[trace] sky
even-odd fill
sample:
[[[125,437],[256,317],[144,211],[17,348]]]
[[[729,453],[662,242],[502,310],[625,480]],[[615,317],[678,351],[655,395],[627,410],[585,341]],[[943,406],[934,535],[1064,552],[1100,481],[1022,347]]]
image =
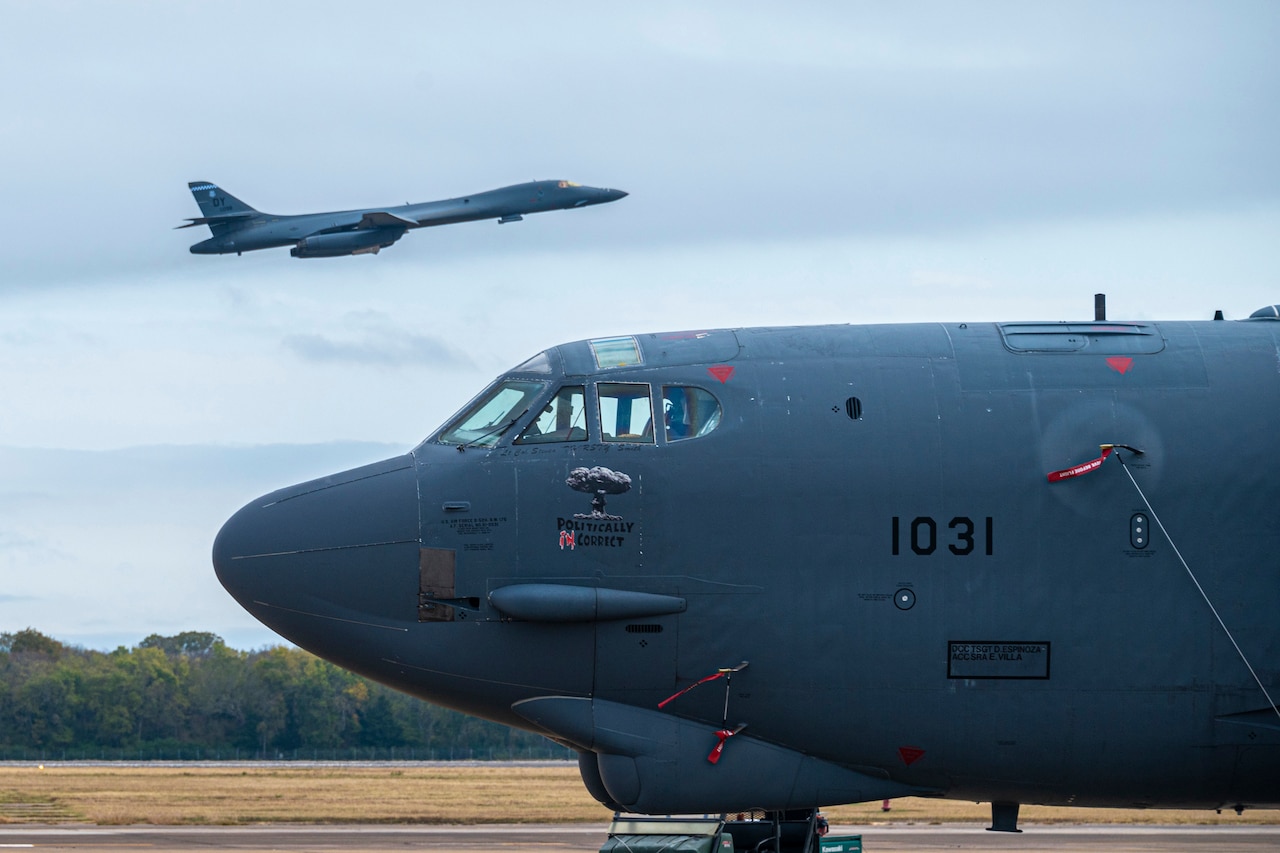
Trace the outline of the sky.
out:
[[[270,490],[407,451],[499,373],[555,343],[614,334],[778,324],[1091,319],[1094,293],[1106,292],[1111,319],[1234,319],[1280,300],[1280,4],[1265,2],[586,3],[281,2],[0,2],[0,504],[0,632],[31,627],[67,642],[104,650],[186,630],[214,631],[241,649],[279,642],[220,589],[208,555],[219,525],[239,507]],[[283,248],[235,256],[193,256],[186,249],[209,231],[174,227],[199,214],[186,182],[211,180],[259,209],[286,214],[427,201],[551,177],[630,192],[608,206],[414,231],[378,255],[298,261]]]

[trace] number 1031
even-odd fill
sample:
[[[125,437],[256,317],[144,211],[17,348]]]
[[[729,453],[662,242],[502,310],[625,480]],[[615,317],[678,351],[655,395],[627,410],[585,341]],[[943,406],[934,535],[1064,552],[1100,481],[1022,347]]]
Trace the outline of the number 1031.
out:
[[[908,551],[920,556],[930,556],[943,549],[957,556],[966,556],[977,553],[987,556],[993,555],[994,533],[993,518],[988,516],[977,521],[965,516],[954,517],[944,524],[928,516],[920,516],[905,522],[900,516],[893,516],[891,522],[891,552],[894,557]]]

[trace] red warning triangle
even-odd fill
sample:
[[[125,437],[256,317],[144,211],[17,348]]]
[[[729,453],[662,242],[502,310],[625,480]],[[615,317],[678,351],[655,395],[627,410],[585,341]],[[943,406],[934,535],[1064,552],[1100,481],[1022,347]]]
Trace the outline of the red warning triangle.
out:
[[[1114,370],[1123,375],[1131,368],[1134,359],[1130,357],[1114,356],[1106,359],[1109,366]]]
[[[903,746],[898,749],[899,754],[904,763],[909,766],[921,758],[925,754],[925,750],[915,747]]]
[[[708,372],[722,383],[726,383],[732,375],[735,367],[726,365],[713,366],[708,368]]]

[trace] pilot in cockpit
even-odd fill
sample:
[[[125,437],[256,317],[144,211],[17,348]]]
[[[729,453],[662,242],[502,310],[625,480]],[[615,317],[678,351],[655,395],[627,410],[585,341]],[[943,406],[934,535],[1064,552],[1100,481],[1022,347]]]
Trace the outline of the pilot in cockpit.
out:
[[[585,441],[587,437],[585,425],[584,387],[580,386],[563,386],[545,407],[542,412],[524,431],[516,440],[515,444],[548,443],[574,441]]]
[[[663,406],[667,440],[671,441],[688,437],[690,433],[686,410],[683,404],[682,389],[669,387],[664,389],[664,395]]]

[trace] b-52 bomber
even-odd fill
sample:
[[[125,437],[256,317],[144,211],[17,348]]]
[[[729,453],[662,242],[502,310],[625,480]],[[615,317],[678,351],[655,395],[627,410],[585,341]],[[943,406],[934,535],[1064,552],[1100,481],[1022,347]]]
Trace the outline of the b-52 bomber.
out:
[[[219,532],[212,555],[221,583],[250,613],[291,642],[358,673],[438,704],[543,735],[577,752],[585,788],[608,808],[650,815],[803,809],[916,794],[992,803],[993,830],[1015,830],[1019,804],[1210,809],[1280,805],[1280,524],[1275,432],[1280,420],[1280,312],[1274,306],[1238,322],[984,322],[727,329],[605,337],[554,346],[503,374],[418,446],[401,456],[272,493],[242,507]]]
[[[526,214],[576,208],[616,201],[628,195],[624,191],[583,186],[568,180],[544,180],[520,184],[453,199],[406,205],[298,215],[276,215],[259,211],[207,180],[188,183],[202,214],[177,228],[209,225],[213,237],[190,246],[191,254],[234,254],[291,245],[290,254],[297,258],[316,258],[377,253],[400,239],[410,229],[488,219],[504,223],[520,221]]]

